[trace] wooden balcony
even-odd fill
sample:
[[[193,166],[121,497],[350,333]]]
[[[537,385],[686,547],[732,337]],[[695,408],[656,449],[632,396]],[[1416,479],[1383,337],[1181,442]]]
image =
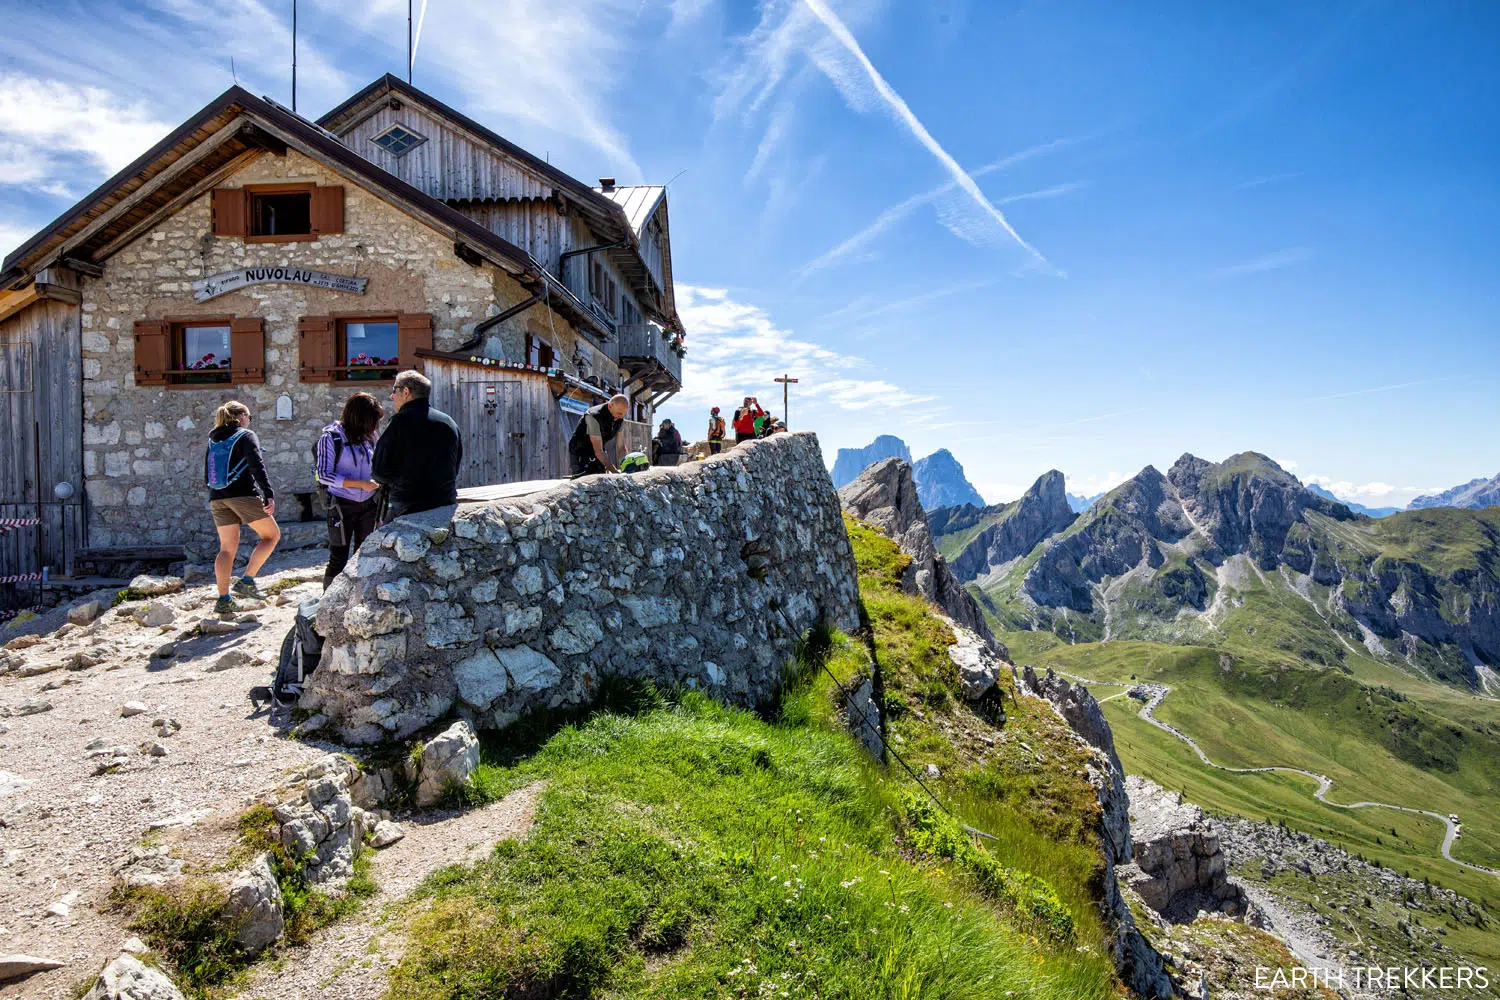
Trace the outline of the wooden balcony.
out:
[[[623,324],[617,327],[620,362],[630,373],[632,380],[663,392],[679,390],[682,383],[682,359],[670,348],[668,338],[656,324]]]

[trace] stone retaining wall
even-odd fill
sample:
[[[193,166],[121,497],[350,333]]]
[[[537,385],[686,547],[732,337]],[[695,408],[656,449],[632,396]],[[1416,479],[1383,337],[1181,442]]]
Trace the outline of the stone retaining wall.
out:
[[[405,736],[451,713],[484,728],[503,728],[529,709],[585,703],[606,674],[633,676],[703,688],[733,704],[754,705],[773,695],[798,638],[821,620],[852,630],[857,624],[858,579],[839,504],[814,434],[800,432],[752,442],[709,460],[632,476],[593,477],[490,503],[461,505],[400,519],[371,535],[318,607],[318,629],[328,638],[321,665],[306,686],[302,707],[324,714],[346,742],[361,744]]]

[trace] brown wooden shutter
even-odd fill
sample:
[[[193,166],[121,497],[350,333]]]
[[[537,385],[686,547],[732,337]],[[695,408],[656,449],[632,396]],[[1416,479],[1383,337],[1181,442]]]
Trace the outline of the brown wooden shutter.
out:
[[[137,385],[167,385],[167,372],[170,362],[169,324],[163,321],[136,321],[134,325],[134,344],[135,380]]]
[[[311,230],[315,235],[344,233],[344,188],[340,186],[320,186],[313,189],[310,206]]]
[[[212,232],[214,236],[245,236],[248,231],[248,193],[242,188],[214,188],[211,193]]]
[[[335,377],[332,367],[338,364],[335,354],[336,343],[334,319],[326,317],[301,317],[298,322],[299,342],[299,377],[302,382],[332,382]]]
[[[236,384],[265,383],[265,355],[264,322],[259,316],[231,319],[231,361],[234,373],[232,381]]]
[[[432,350],[433,344],[433,319],[431,314],[401,314],[398,319],[398,349],[399,365],[402,370],[411,369],[421,370],[420,362],[415,353],[418,349]]]

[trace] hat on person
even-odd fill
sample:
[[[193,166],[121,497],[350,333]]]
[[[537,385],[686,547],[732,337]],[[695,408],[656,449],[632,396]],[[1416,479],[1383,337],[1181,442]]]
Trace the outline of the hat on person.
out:
[[[716,406],[711,409],[711,414],[717,414],[721,411],[719,407]]]
[[[673,426],[673,421],[669,418],[661,420],[661,426],[664,427],[669,426]]]

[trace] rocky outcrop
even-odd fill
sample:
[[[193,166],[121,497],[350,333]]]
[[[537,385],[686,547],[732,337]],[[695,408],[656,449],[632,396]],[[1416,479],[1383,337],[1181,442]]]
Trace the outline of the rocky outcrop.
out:
[[[282,894],[268,853],[262,853],[231,882],[225,913],[236,927],[235,940],[247,953],[254,955],[265,949],[281,935],[284,925],[284,911]]]
[[[422,746],[416,769],[416,804],[424,808],[434,805],[451,789],[466,785],[479,762],[479,741],[467,722],[459,721]]]
[[[840,489],[855,479],[869,466],[889,458],[897,458],[909,464],[913,461],[910,450],[901,438],[890,435],[880,435],[869,445],[863,448],[839,449],[832,473],[832,480],[836,489]]]
[[[279,840],[294,858],[303,859],[303,877],[311,884],[329,890],[341,888],[353,873],[353,861],[363,851],[365,834],[374,829],[377,819],[373,814],[355,805],[350,788],[357,783],[359,769],[352,761],[337,755],[329,755],[296,775],[270,796],[276,801],[272,813],[279,826]]]
[[[1016,691],[1046,700],[1080,739],[1097,750],[1096,763],[1089,767],[1089,780],[1095,790],[1101,810],[1100,840],[1105,862],[1103,911],[1113,934],[1114,960],[1122,978],[1131,989],[1144,997],[1172,997],[1177,993],[1162,958],[1141,933],[1120,887],[1120,873],[1131,861],[1130,803],[1125,786],[1125,780],[1110,728],[1096,699],[1085,687],[1073,685],[1050,669],[1040,678],[1029,664],[1016,672]]]
[[[856,479],[839,490],[839,499],[844,509],[853,516],[870,524],[892,539],[912,561],[902,582],[905,588],[928,599],[956,621],[983,637],[995,654],[1008,659],[1008,652],[993,636],[975,599],[964,589],[935,548],[908,464],[900,459],[890,458],[865,469]]]
[[[1119,877],[1137,893],[1148,906],[1175,922],[1191,922],[1201,911],[1239,917],[1245,913],[1247,902],[1243,888],[1227,879],[1227,861],[1216,825],[1205,817],[1201,808],[1141,777],[1132,775],[1126,779],[1126,790],[1129,797],[1133,861],[1119,870]]]
[[[1490,479],[1478,478],[1438,494],[1418,496],[1409,503],[1407,509],[1414,510],[1438,507],[1449,507],[1475,509],[1500,505],[1500,473]]]
[[[105,968],[92,988],[83,996],[83,1000],[184,1000],[182,992],[162,973],[128,954],[122,954]]]
[[[398,519],[373,534],[319,602],[318,630],[327,637],[321,664],[305,688],[301,706],[320,713],[347,743],[368,743],[411,734],[452,712],[481,729],[504,727],[531,709],[586,703],[609,674],[706,689],[727,701],[748,707],[772,698],[798,639],[819,622],[857,628],[857,569],[815,435],[798,432],[746,443],[709,460],[627,476],[590,477],[487,503],[465,504]]]
[[[1009,665],[995,654],[986,640],[976,632],[945,617],[957,640],[948,649],[948,655],[958,670],[961,693],[966,700],[976,701],[982,698],[996,686],[1001,670]],[[1003,722],[1003,714],[996,722]]]
[[[968,505],[984,507],[984,499],[967,479],[962,466],[946,448],[912,463],[912,474],[922,506],[927,510]]]
[[[1068,502],[1063,474],[1053,469],[1040,477],[1021,498],[1010,503],[986,507],[964,507],[937,512],[929,519],[935,534],[941,537],[978,529],[952,557],[952,570],[962,580],[972,580],[1027,555],[1043,540],[1067,529],[1076,517]]]

